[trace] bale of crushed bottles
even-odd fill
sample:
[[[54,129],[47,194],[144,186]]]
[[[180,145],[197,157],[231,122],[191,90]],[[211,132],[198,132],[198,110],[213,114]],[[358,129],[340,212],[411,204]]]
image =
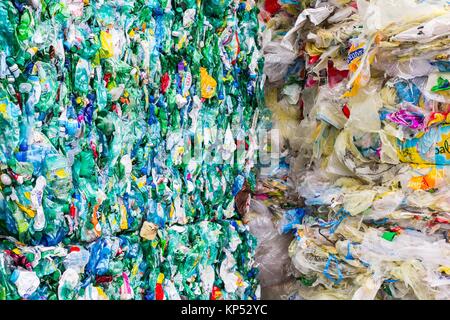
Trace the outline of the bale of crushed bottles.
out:
[[[52,0],[36,1],[12,0],[0,2],[0,234],[2,238],[0,256],[0,299],[257,299],[259,292],[253,257],[256,244],[236,207],[235,197],[246,184],[253,188],[256,180],[252,169],[257,147],[253,137],[263,99],[261,84],[262,62],[259,41],[258,9],[254,1],[135,0],[127,1]]]
[[[104,236],[89,244],[46,246],[27,246],[11,237],[2,236],[0,245],[1,251],[0,277],[1,286],[0,299],[77,299],[81,300],[126,299],[256,299],[258,295],[256,277],[258,270],[253,266],[251,253],[256,247],[255,239],[241,222],[229,220],[216,223],[206,221],[182,226],[174,225],[158,231],[153,240],[143,240],[138,234],[126,234],[115,236]]]

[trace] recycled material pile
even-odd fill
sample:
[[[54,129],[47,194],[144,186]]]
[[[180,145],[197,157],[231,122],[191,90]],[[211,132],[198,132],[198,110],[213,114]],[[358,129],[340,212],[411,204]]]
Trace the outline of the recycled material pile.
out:
[[[267,15],[267,27],[263,34],[263,47],[265,62],[267,104],[274,112],[275,124],[283,133],[292,127],[290,141],[290,176],[305,204],[284,211],[284,217],[279,223],[282,232],[292,233],[295,237],[289,249],[299,287],[291,298],[310,299],[450,299],[450,245],[449,241],[450,205],[450,147],[450,7],[448,1],[380,0],[329,0],[325,1],[300,1],[289,6],[281,5],[289,1],[279,1]]]
[[[251,170],[257,146],[253,138],[263,94],[261,87],[262,62],[258,41],[258,9],[253,1],[211,0],[206,1],[184,0],[90,0],[11,0],[0,3],[0,299],[257,299],[260,295],[253,257],[257,242],[240,219],[234,199],[246,183],[254,188],[255,178]]]

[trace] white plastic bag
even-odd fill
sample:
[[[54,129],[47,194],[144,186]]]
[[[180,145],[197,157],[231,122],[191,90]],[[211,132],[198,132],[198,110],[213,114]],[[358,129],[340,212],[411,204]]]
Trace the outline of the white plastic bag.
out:
[[[357,0],[357,4],[361,18],[364,23],[367,34],[372,34],[387,27],[391,24],[400,25],[416,21],[428,16],[432,17],[441,15],[446,13],[445,8],[448,4],[448,0],[426,0],[422,1],[410,0],[371,0],[370,2],[367,0]]]

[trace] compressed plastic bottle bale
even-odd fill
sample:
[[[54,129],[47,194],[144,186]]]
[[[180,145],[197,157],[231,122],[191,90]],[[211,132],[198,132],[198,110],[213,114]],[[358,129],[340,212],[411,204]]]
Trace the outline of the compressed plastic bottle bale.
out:
[[[256,270],[251,256],[256,242],[240,224],[234,198],[245,180],[251,180],[255,146],[249,143],[262,103],[262,58],[259,45],[258,7],[251,2],[218,1],[214,3],[200,3],[196,1],[63,1],[55,0],[34,4],[15,1],[0,4],[0,84],[0,124],[2,129],[0,147],[0,231],[30,246],[80,248],[80,258],[87,266],[68,267],[70,259],[58,263],[57,285],[26,288],[7,282],[16,289],[1,297],[40,299],[113,299],[174,298],[183,295],[191,299],[218,297],[233,299],[257,298]],[[193,235],[212,233],[217,228],[223,228],[224,236],[210,250],[216,258],[202,261],[202,271],[207,279],[224,264],[222,273],[229,281],[218,280],[200,291],[188,281],[201,271],[182,266],[175,280],[171,278],[169,262],[194,264],[201,249],[188,239],[179,240],[190,250],[168,253],[181,256],[160,259],[159,253],[175,234],[174,226],[184,227]],[[141,263],[143,251],[151,251],[150,258]],[[229,242],[239,238],[242,244],[237,248]],[[119,250],[126,252],[125,256],[113,256]],[[161,245],[158,237],[169,238]],[[155,243],[155,248],[146,248],[149,242]],[[23,273],[28,277],[35,283],[34,275]],[[26,279],[16,273],[17,279]]]
[[[295,201],[284,196],[285,203],[292,206],[281,209],[283,229],[296,235],[288,250],[300,287],[295,289],[299,298],[310,299],[448,299],[448,285],[443,266],[448,245],[447,189],[447,160],[448,84],[446,64],[450,47],[448,40],[448,7],[444,1],[418,3],[406,0],[393,3],[381,1],[330,1],[319,4],[306,2],[294,21],[286,28],[288,12],[283,8],[269,16],[264,33],[265,55],[270,61],[265,71],[269,77],[277,76],[276,84],[266,84],[267,101],[276,114],[283,114],[282,102],[295,101],[290,94],[295,83],[300,89],[298,96],[301,113],[297,136],[308,142],[290,147],[288,152],[293,154],[289,176],[295,186],[288,186],[304,199],[301,219],[293,214]],[[287,57],[291,52],[294,59],[279,61],[272,54],[275,49]],[[268,194],[265,202],[279,201],[277,194]],[[295,60],[299,60],[299,70],[294,68]],[[298,71],[289,77],[289,68]]]

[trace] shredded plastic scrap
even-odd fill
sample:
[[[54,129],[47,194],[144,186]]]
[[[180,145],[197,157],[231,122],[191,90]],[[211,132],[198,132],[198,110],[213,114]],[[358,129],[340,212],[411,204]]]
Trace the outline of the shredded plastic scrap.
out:
[[[267,15],[267,28],[263,34],[263,50],[269,61],[265,68],[269,81],[266,85],[266,102],[274,112],[279,128],[291,126],[290,135],[281,133],[290,143],[290,177],[304,203],[284,210],[284,217],[280,222],[280,231],[292,234],[294,238],[289,250],[299,287],[291,298],[316,299],[450,299],[450,267],[448,162],[449,146],[448,92],[450,45],[449,34],[450,30],[448,1],[331,0],[327,1],[301,1],[299,12],[280,9]],[[281,61],[272,60],[273,47],[285,58]],[[279,117],[284,112],[296,117]]]

